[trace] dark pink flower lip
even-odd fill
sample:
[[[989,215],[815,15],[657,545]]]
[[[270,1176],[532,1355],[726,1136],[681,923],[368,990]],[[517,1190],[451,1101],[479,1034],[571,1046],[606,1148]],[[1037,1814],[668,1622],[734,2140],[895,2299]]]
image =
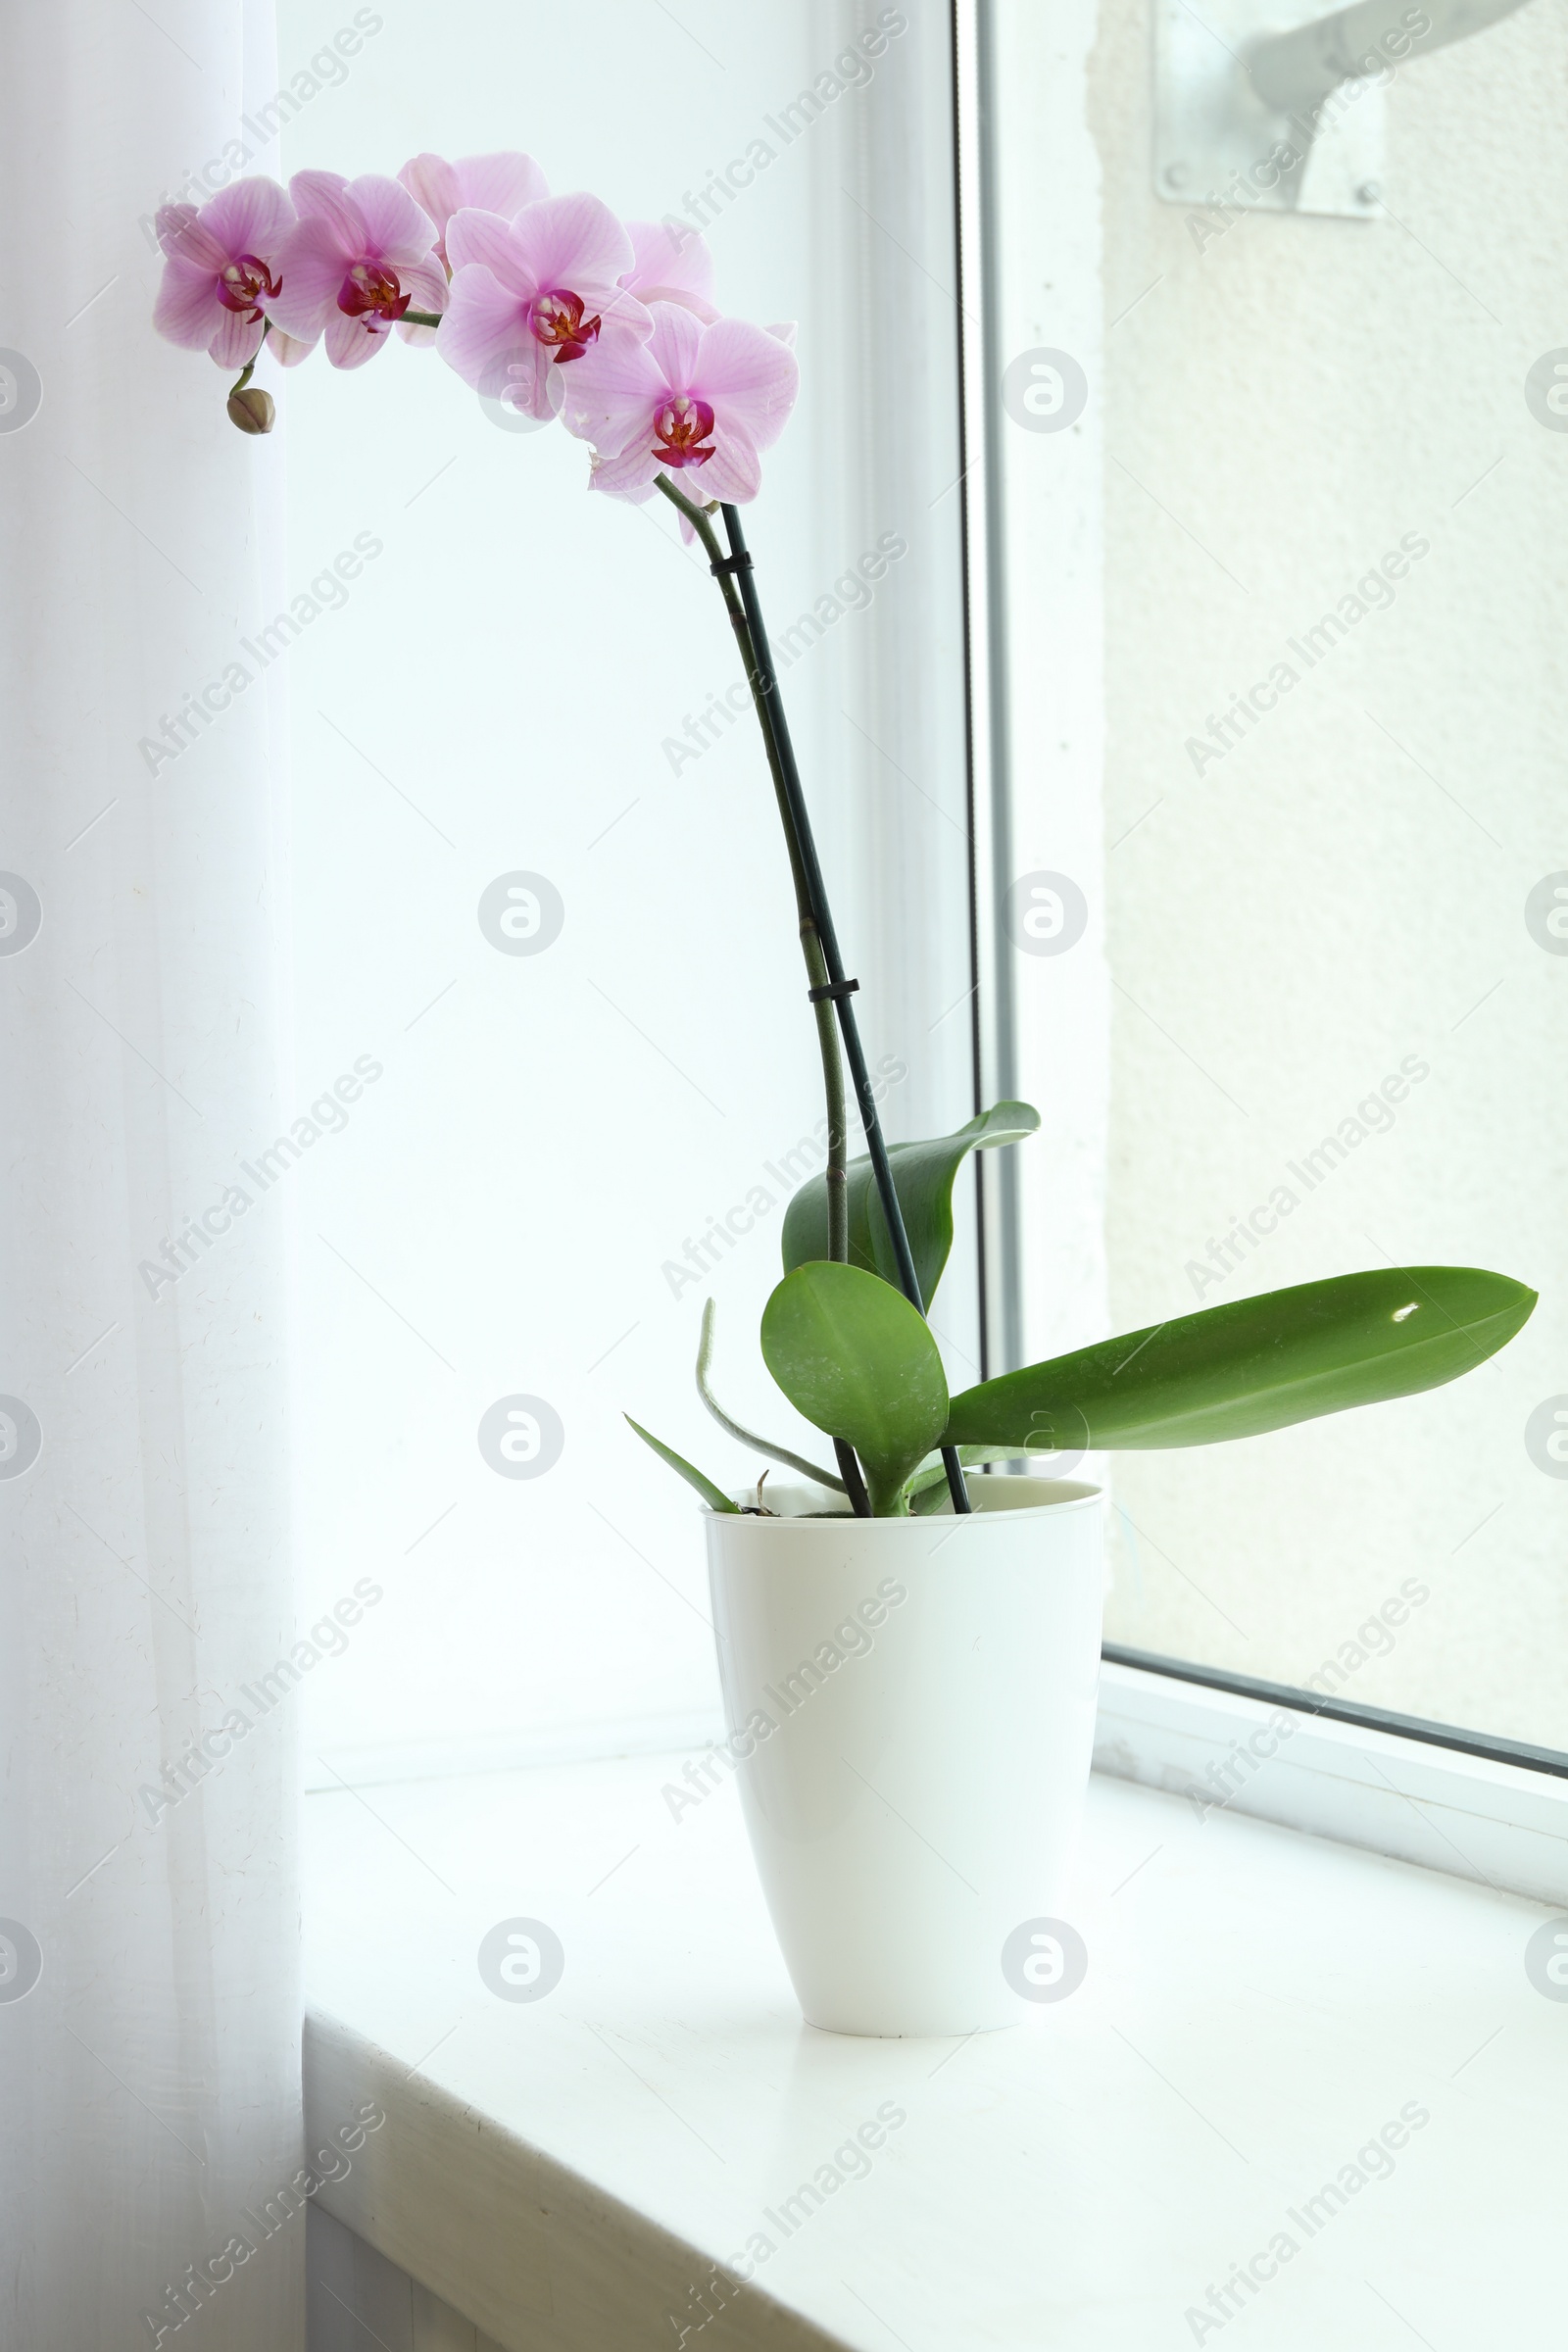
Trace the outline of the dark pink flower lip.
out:
[[[218,297],[226,310],[259,321],[264,316],[264,304],[276,298],[281,289],[279,281],[273,279],[268,264],[252,254],[244,253],[229,261],[219,274],[217,284]]]
[[[710,438],[714,428],[714,412],[708,403],[687,393],[672,398],[660,408],[655,416],[656,456],[663,465],[676,468],[705,464],[715,454]]]
[[[530,306],[529,325],[536,339],[552,351],[558,365],[581,358],[600,335],[602,320],[599,315],[584,318],[584,300],[569,289],[556,288],[540,294]]]
[[[384,263],[367,260],[354,263],[345,277],[338,295],[338,309],[351,318],[365,318],[373,333],[377,325],[389,325],[402,318],[412,302],[412,292],[403,292],[396,271]]]

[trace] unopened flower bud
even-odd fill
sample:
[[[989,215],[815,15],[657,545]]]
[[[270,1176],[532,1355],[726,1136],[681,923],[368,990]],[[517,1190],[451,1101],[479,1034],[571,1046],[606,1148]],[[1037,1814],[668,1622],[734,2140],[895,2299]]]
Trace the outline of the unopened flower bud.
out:
[[[271,431],[275,418],[275,405],[270,393],[260,387],[252,386],[230,392],[226,405],[229,418],[242,432],[253,435],[265,435]]]

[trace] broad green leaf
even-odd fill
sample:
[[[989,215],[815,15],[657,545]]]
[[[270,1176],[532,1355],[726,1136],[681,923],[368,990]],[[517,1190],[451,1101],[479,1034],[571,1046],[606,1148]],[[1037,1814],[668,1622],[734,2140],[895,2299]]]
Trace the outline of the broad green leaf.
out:
[[[1010,1443],[1014,1448],[1175,1448],[1244,1438],[1322,1415],[1421,1392],[1466,1373],[1502,1347],[1527,1321],[1537,1294],[1507,1277],[1472,1268],[1420,1267],[1372,1270],[1300,1286],[1198,1312],[980,1384],[953,1399],[946,1442]]]
[[[739,1506],[705,1475],[672,1449],[654,1437],[629,1415],[623,1415],[629,1425],[653,1451],[699,1493],[711,1509],[717,1512],[739,1514]]]
[[[940,1353],[925,1320],[902,1294],[877,1276],[855,1267],[818,1260],[798,1268],[776,1287],[763,1310],[760,1345],[768,1370],[803,1416],[832,1437],[846,1440],[860,1457],[874,1515],[902,1514],[904,1482],[939,1439],[948,1411],[948,1391]]]
[[[929,1306],[951,1250],[954,1231],[952,1197],[957,1171],[969,1152],[1012,1143],[1038,1130],[1040,1114],[1027,1103],[1003,1101],[947,1138],[890,1146],[889,1157],[925,1305]],[[852,1160],[847,1171],[850,1263],[897,1285],[899,1275],[868,1156]],[[828,1257],[827,1183],[821,1174],[796,1192],[785,1214],[782,1238],[784,1270]]]

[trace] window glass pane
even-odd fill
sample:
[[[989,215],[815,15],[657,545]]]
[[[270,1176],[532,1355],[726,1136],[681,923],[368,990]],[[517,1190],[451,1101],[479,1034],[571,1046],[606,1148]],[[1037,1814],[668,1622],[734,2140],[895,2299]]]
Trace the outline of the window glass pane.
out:
[[[1107,1243],[1114,1329],[1352,1268],[1440,1261],[1496,1267],[1541,1290],[1536,1317],[1497,1359],[1442,1392],[1235,1446],[1116,1458],[1117,1542],[1108,1630],[1117,1641],[1560,1748],[1568,1746],[1568,1505],[1564,1039],[1568,958],[1562,635],[1568,409],[1553,386],[1567,248],[1559,26],[1539,5],[1396,74],[1387,93],[1384,162],[1360,220],[1159,201],[1152,190],[1149,28],[1143,9],[1113,4],[1103,18],[1090,94],[1104,177],[1107,933],[1114,991]]]

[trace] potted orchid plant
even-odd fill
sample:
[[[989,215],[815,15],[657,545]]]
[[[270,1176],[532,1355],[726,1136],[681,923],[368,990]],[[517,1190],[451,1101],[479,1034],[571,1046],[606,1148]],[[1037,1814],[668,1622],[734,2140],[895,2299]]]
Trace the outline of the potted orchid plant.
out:
[[[839,2032],[950,2034],[1012,2022],[1052,1977],[1053,1930],[1089,1765],[1100,1638],[1099,1489],[1067,1474],[1091,1451],[1211,1445],[1431,1388],[1475,1367],[1522,1327],[1536,1294],[1502,1275],[1463,1267],[1386,1268],[1344,1275],[1190,1314],[952,1393],[925,1314],[953,1244],[953,1188],[969,1152],[1012,1146],[1040,1125],[1029,1104],[996,1103],[947,1138],[886,1144],[776,678],[742,515],[798,394],[794,334],[721,315],[705,241],[683,224],[624,221],[593,195],[552,196],[534,161],[513,152],[451,162],[421,154],[393,177],[303,171],[285,188],[258,177],[158,215],[166,267],[153,319],[163,335],[235,372],[226,413],[243,432],[265,436],[275,415],[257,364],[366,366],[393,340],[433,349],[466,386],[539,425],[555,421],[586,445],[590,490],[625,501],[664,498],[705,552],[746,667],[788,857],[826,1106],[827,1166],[794,1197],[783,1224],[783,1273],[761,1315],[760,1353],[780,1391],[831,1447],[831,1464],[743,1429],[711,1388],[712,1307],[705,1311],[696,1384],[721,1428],[804,1483],[730,1494],[635,1421],[636,1434],[703,1497],[729,1738],[763,1885],[807,2018]],[[849,1156],[851,1094],[867,1148]]]

